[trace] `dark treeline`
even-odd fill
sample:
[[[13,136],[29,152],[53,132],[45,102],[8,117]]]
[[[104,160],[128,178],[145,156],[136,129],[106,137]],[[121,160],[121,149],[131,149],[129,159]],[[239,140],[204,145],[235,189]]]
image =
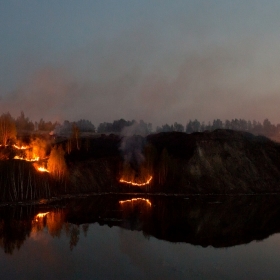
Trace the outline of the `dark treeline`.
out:
[[[96,132],[96,128],[95,127],[89,120],[82,119],[76,122],[71,122],[67,120],[64,121],[63,124],[57,124],[54,129],[54,133],[59,134],[71,134],[73,131],[73,129],[77,129],[81,132]]]
[[[8,113],[3,114],[0,116],[0,120],[4,118],[9,119],[14,123],[17,131],[45,131],[50,132],[52,131],[57,134],[71,134],[74,125],[81,132],[95,132],[103,134],[108,134],[113,133],[118,134],[122,132],[125,128],[134,126],[137,127],[135,134],[147,135],[153,132],[159,133],[160,132],[184,132],[188,133],[210,131],[217,129],[227,129],[250,132],[256,135],[263,135],[274,140],[280,140],[280,124],[272,124],[267,118],[262,122],[254,120],[236,119],[222,121],[221,119],[216,119],[211,122],[201,122],[197,119],[188,121],[186,125],[175,122],[172,124],[165,124],[158,126],[153,130],[152,124],[141,120],[140,121],[120,119],[112,122],[106,122],[100,123],[97,127],[89,120],[82,119],[74,122],[66,120],[62,123],[57,122],[46,121],[41,118],[38,122],[34,122],[24,115],[22,111],[18,117],[14,118]]]
[[[37,130],[44,131],[51,131],[55,129],[55,128],[58,124],[58,122],[51,123],[53,122],[49,121],[45,121],[41,118],[38,123],[37,121],[33,122],[27,117],[25,115],[23,111],[19,114],[21,115],[14,119],[14,120],[17,130],[32,131],[39,131]]]
[[[276,132],[280,131],[280,124],[275,125],[271,123],[267,118],[261,123],[257,121],[247,121],[243,119],[235,119],[223,121],[219,119],[215,119],[212,123],[210,121],[206,124],[195,119],[196,120],[189,120],[185,127],[183,125],[176,122],[171,125],[166,124],[156,128],[156,132],[171,132],[175,131],[182,132],[191,133],[195,132],[212,131],[216,129],[230,129],[235,130],[246,131],[257,134],[272,134]]]
[[[3,113],[0,117],[0,121],[4,123],[13,123],[17,131],[24,131],[28,132],[39,131],[52,132],[50,131],[58,132],[62,131],[63,132],[73,131],[73,126],[75,126],[82,132],[96,132],[95,126],[88,120],[82,119],[78,121],[72,122],[66,120],[61,124],[55,120],[55,122],[47,121],[41,118],[38,122],[36,121],[34,122],[24,115],[23,110],[18,117],[14,118],[9,112]]]
[[[152,125],[151,123],[147,123],[142,120],[139,121],[141,122],[134,121],[136,120],[129,121],[123,120],[125,119],[119,119],[121,120],[116,120],[112,122],[114,123],[103,122],[105,123],[100,123],[97,130],[98,133],[118,133],[122,132],[125,127],[135,126],[136,127],[137,125],[137,131],[141,131],[141,134],[147,135],[151,133],[152,133]]]
[[[256,135],[262,135],[275,139],[273,140],[278,140],[280,133],[280,124],[274,125],[267,119],[264,120],[263,123],[254,120],[252,121],[247,121],[243,119],[237,119],[227,120],[223,121],[219,119],[215,119],[212,123],[210,122],[207,123],[198,121],[197,119],[193,120],[189,120],[185,127],[183,125],[176,122],[171,125],[166,124],[156,128],[156,132],[174,132],[172,131],[191,133],[196,132],[213,131],[217,129],[228,129],[240,131],[244,131],[252,133]]]
[[[213,120],[213,122],[209,122],[206,124],[205,122],[201,122],[196,119],[195,120],[191,120],[185,125],[176,122],[170,125],[169,124],[165,124],[161,126],[157,126],[155,130],[156,133],[163,132],[184,132],[188,133],[209,131],[213,131],[217,129],[228,129],[240,131],[246,131],[252,133],[256,135],[263,135],[271,138],[278,139],[280,134],[280,124],[273,124],[266,118],[262,123],[256,120],[250,121],[242,119],[236,119],[221,121],[223,120],[217,119]],[[120,133],[125,127],[129,127],[136,124],[140,127],[142,127],[143,134],[149,134],[153,132],[152,125],[151,123],[147,123],[141,120],[139,123],[134,120],[128,121],[121,119],[120,120],[116,120],[111,123],[107,122],[102,123],[98,125],[97,132],[100,133]]]

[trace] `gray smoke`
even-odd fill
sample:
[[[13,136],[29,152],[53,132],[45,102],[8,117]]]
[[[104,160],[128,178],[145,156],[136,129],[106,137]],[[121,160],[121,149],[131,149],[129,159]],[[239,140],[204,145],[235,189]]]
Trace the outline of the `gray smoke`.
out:
[[[143,154],[143,150],[145,143],[145,135],[146,137],[145,131],[141,125],[142,124],[140,124],[136,122],[132,125],[124,128],[121,133],[122,139],[120,147],[123,157],[126,163],[129,163],[132,168],[136,171],[138,171],[140,165],[144,160],[145,158]]]
[[[67,58],[59,65],[43,66],[32,71],[27,69],[28,77],[20,84],[15,84],[13,92],[5,93],[0,89],[0,111],[9,111],[14,116],[18,116],[21,110],[33,121],[41,119],[63,122],[66,118],[72,122],[82,118],[88,119],[97,124],[122,118],[127,119],[143,119],[148,122],[152,122],[154,126],[177,121],[184,124],[190,119],[198,119],[207,122],[217,118],[224,120],[228,119],[237,118],[262,120],[267,117],[273,122],[279,122],[278,111],[280,82],[278,75],[280,68],[277,43],[267,45],[256,40],[248,39],[226,44],[209,45],[202,42],[201,46],[195,49],[187,44],[178,45],[178,49],[162,48],[163,44],[146,29],[137,32],[127,33],[109,42],[101,42],[95,45],[91,45]]]

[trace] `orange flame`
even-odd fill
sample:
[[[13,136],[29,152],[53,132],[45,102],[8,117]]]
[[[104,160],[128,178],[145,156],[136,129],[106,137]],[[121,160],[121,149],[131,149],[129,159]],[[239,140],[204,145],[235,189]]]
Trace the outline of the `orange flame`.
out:
[[[41,159],[38,157],[36,157],[29,159],[23,157],[15,156],[14,159],[24,160],[26,161],[33,162],[38,161]]]
[[[38,167],[37,170],[41,172],[48,172],[49,174],[49,171],[44,167]]]
[[[46,147],[47,146],[46,141],[43,140],[38,138],[34,138],[28,145],[24,144],[20,141],[19,141],[12,145],[12,147],[20,151],[21,151],[18,155],[13,158],[27,161],[31,162],[35,162],[40,160],[44,158],[45,157]]]
[[[135,186],[143,186],[148,185],[151,181],[153,177],[151,175],[150,177],[146,182],[142,183],[138,183],[131,181],[127,181],[123,179],[120,179],[120,183],[124,183],[129,184]]]
[[[120,204],[128,203],[132,203],[137,201],[141,201],[146,202],[149,206],[153,206],[152,205],[149,199],[139,198],[132,198],[134,199],[127,200],[119,201]]]
[[[17,149],[22,150],[28,149],[31,147],[27,146],[19,146],[15,144],[12,146]]]

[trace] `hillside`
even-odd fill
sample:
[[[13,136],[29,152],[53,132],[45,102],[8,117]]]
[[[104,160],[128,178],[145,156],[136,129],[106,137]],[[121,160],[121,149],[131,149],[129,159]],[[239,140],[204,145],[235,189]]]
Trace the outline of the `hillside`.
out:
[[[268,193],[279,192],[280,188],[280,145],[264,137],[254,135],[247,133],[228,130],[217,130],[213,132],[209,132],[188,134],[176,132],[153,134],[145,138],[136,135],[125,140],[127,149],[119,149],[123,145],[124,139],[107,135],[99,139],[92,139],[90,144],[91,150],[86,153],[80,152],[72,153],[68,157],[71,172],[70,179],[72,186],[83,183],[88,185],[96,191],[130,191],[205,194],[213,193],[217,194],[242,193]],[[129,181],[145,181],[150,175],[154,177],[148,185],[138,187],[117,182],[120,178],[127,177]],[[83,174],[88,174],[84,178]]]
[[[228,130],[215,130],[217,131],[189,134],[176,132],[153,134],[146,137],[137,136],[127,137],[121,137],[114,135],[103,135],[93,138],[80,138],[79,143],[79,149],[73,147],[67,152],[68,139],[51,144],[63,151],[66,171],[62,173],[55,169],[53,173],[39,172],[36,163],[13,159],[14,152],[12,147],[2,147],[1,153],[6,156],[0,161],[0,201],[18,201],[45,198],[67,194],[89,193],[94,192],[102,193],[106,192],[119,193],[137,192],[143,193],[192,194],[239,194],[280,193],[280,145],[264,137],[254,135],[247,133]],[[42,162],[47,166],[47,157]],[[56,172],[60,177],[55,177]]]

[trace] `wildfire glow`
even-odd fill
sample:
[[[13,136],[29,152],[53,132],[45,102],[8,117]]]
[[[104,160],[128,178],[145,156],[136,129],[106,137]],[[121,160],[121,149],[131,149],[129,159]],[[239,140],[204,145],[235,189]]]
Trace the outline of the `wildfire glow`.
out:
[[[149,199],[139,198],[133,198],[133,199],[121,201],[118,202],[121,204],[128,203],[132,203],[137,201],[141,201],[145,202],[150,206],[152,205]]]
[[[150,177],[146,182],[142,183],[138,183],[131,181],[127,181],[123,179],[120,179],[120,182],[123,183],[129,184],[135,186],[143,186],[148,185],[151,181],[153,177],[151,175]]]
[[[34,164],[33,165],[38,172],[45,172],[52,173],[46,167],[46,161],[47,163],[49,158],[50,157],[46,156],[46,152],[48,144],[46,140],[38,138],[34,138],[30,143],[30,144],[23,145],[21,141],[16,142],[16,144],[8,145],[4,145],[6,146],[4,147],[8,146],[12,147],[18,151],[14,157],[14,159],[29,162],[33,162]],[[3,144],[0,144],[0,147],[4,146]]]

